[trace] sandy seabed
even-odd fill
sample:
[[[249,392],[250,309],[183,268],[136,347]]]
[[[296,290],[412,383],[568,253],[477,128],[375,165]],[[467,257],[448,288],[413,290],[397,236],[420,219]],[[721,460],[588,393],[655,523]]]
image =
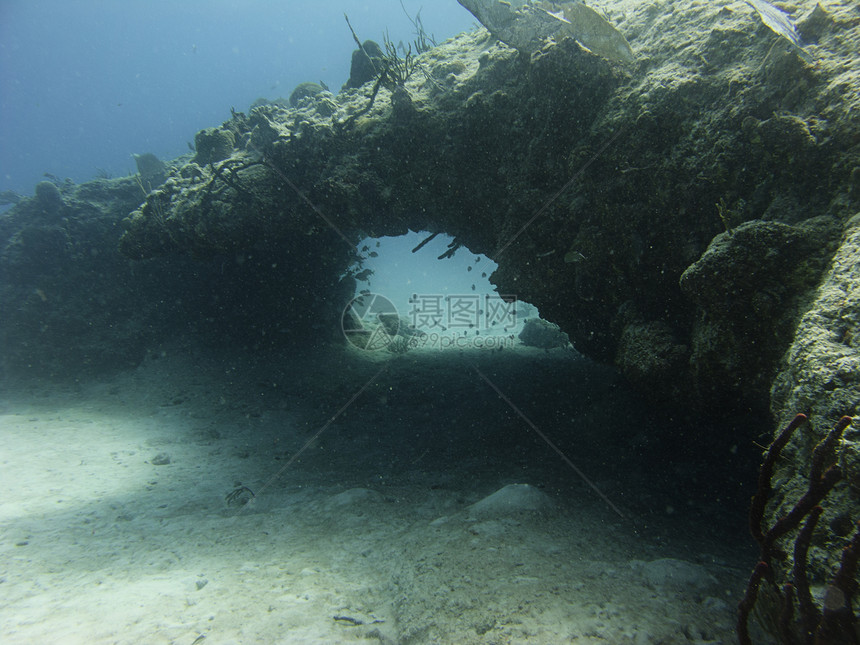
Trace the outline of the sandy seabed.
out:
[[[607,430],[600,409],[618,415],[617,386],[570,354],[520,350],[449,358],[412,353],[389,360],[364,361],[347,353],[268,361],[266,366],[178,348],[155,353],[134,371],[80,384],[7,388],[0,401],[0,630],[4,644],[33,643],[389,643],[701,644],[734,642],[735,605],[747,575],[750,552],[741,535],[736,546],[710,533],[708,526],[636,485],[602,473],[599,460],[587,451],[564,450],[625,515],[623,519],[586,485],[476,373],[484,374],[528,417],[528,400],[518,399],[517,378],[535,381],[543,369],[566,383],[592,384],[596,393],[566,407],[580,411],[569,423],[583,428],[583,443]],[[543,424],[547,437],[559,430]]]

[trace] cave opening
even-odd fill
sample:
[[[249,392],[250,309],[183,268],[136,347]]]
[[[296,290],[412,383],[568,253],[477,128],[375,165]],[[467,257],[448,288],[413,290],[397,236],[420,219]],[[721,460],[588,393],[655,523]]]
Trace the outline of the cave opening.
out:
[[[411,342],[387,348],[392,351],[411,349],[502,349],[526,346],[541,349],[548,353],[552,350],[574,351],[566,335],[555,325],[541,318],[538,308],[514,293],[500,293],[491,280],[499,265],[484,254],[472,252],[451,235],[411,231],[400,236],[365,237],[357,245],[357,257],[344,276],[355,280],[355,293],[350,305],[355,315],[371,325],[379,315],[398,320],[397,329],[389,329],[392,341],[398,337]],[[385,349],[388,343],[382,342],[377,348]]]

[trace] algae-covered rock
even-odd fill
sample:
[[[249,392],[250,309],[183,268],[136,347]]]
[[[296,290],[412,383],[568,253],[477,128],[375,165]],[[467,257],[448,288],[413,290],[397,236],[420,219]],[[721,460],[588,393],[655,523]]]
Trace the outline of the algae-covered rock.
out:
[[[23,196],[12,190],[5,190],[0,193],[0,206],[12,204],[16,204],[23,199]]]
[[[235,144],[235,136],[231,130],[223,128],[207,128],[197,133],[195,137],[195,147],[196,151],[195,162],[200,165],[216,163],[225,159],[231,155]]]
[[[125,368],[141,358],[143,346],[164,329],[152,307],[140,307],[140,302],[155,294],[148,289],[157,284],[159,289],[165,287],[164,270],[179,274],[175,265],[170,269],[149,266],[145,275],[134,276],[128,259],[118,253],[119,222],[143,197],[134,178],[100,179],[78,187],[68,181],[60,188],[52,182],[40,182],[33,199],[23,199],[0,218],[0,328],[0,375],[16,381],[22,378],[78,378],[95,370]]]
[[[196,343],[270,350],[279,347],[312,347],[340,334],[338,319],[342,302],[354,293],[354,283],[339,280],[350,263],[349,247],[335,234],[257,242],[252,249],[213,257],[191,254],[132,261],[118,250],[123,221],[144,199],[137,176],[87,182],[39,188],[36,196],[22,200],[0,216],[0,378],[16,382],[23,378],[82,378],[85,374],[110,372],[133,367],[156,345],[177,342],[181,333],[193,334]],[[191,185],[213,171],[181,158],[182,170],[148,195],[139,217],[165,220],[185,181]],[[152,252],[168,247],[171,234],[163,229],[145,240]]]
[[[822,7],[821,3],[817,3],[814,9],[808,14],[798,23],[797,27],[800,34],[805,41],[811,43],[816,42],[836,27],[836,23],[830,13]]]
[[[344,88],[358,88],[372,80],[379,74],[384,56],[382,49],[379,44],[372,40],[367,40],[362,43],[361,48],[353,51],[351,59],[350,75]]]
[[[808,291],[815,286],[832,251],[832,242],[836,232],[830,218],[819,218],[794,226],[777,222],[751,221],[717,236],[702,256],[683,273],[680,279],[680,287],[698,306],[700,313],[693,327],[691,364],[696,384],[705,400],[740,406],[764,403],[779,360],[790,341],[790,334]]]
[[[289,106],[296,108],[302,99],[315,96],[320,93],[326,91],[322,85],[312,82],[303,82],[296,86],[289,98]]]
[[[58,216],[64,204],[62,196],[60,191],[56,184],[50,181],[40,181],[35,188],[35,199],[41,214],[52,218]]]
[[[561,330],[558,325],[539,318],[529,318],[525,323],[518,336],[519,340],[525,345],[544,349],[565,348],[571,344],[568,335]]]
[[[250,112],[259,107],[266,106],[277,106],[285,109],[291,107],[290,100],[287,98],[280,97],[275,99],[269,99],[261,97],[253,101],[249,107],[249,112]]]
[[[814,297],[796,327],[793,339],[774,382],[772,394],[772,412],[780,425],[784,425],[799,412],[809,415],[810,427],[796,433],[777,466],[776,479],[779,483],[775,503],[770,506],[769,519],[771,523],[803,495],[808,486],[809,457],[815,444],[823,438],[841,416],[857,416],[860,406],[860,213],[847,222],[841,242]],[[820,505],[825,509],[810,553],[811,573],[817,582],[829,581],[838,565],[840,552],[855,529],[853,523],[860,514],[860,427],[856,421],[847,430],[837,451],[844,478]]]
[[[773,394],[773,411],[781,423],[786,422],[798,412],[808,413],[817,429],[825,428],[841,416],[855,414],[860,404],[860,214],[847,222],[840,246],[833,257],[827,274],[814,295],[814,299],[795,329],[793,340],[784,358],[784,363],[774,383]]]
[[[148,191],[160,185],[165,181],[167,173],[167,168],[166,164],[151,153],[133,155],[140,177],[142,186]]]
[[[648,390],[654,398],[667,401],[672,400],[676,401],[685,400],[689,396],[684,383],[678,376],[688,372],[689,351],[688,347],[680,343],[669,326],[659,321],[646,322],[636,321],[625,326],[621,335],[615,362],[625,377],[641,391]]]

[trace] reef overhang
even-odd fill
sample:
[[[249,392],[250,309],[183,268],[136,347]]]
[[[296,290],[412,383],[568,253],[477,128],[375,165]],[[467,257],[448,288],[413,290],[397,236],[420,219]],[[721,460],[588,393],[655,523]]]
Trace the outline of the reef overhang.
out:
[[[762,406],[802,298],[818,281],[842,222],[852,216],[857,200],[857,93],[835,90],[856,85],[857,18],[846,3],[834,3],[829,12],[807,7],[798,24],[817,60],[812,66],[793,45],[764,26],[747,4],[693,5],[672,13],[619,0],[602,6],[607,19],[631,44],[637,64],[624,64],[595,55],[572,38],[549,37],[530,55],[502,44],[483,29],[458,36],[421,55],[406,82],[318,93],[302,99],[294,109],[267,104],[233,118],[199,141],[197,159],[180,168],[128,218],[120,247],[128,257],[143,258],[178,250],[200,256],[246,248],[264,240],[285,240],[327,232],[347,247],[365,235],[397,235],[409,229],[447,233],[473,251],[487,254],[501,265],[491,278],[502,292],[526,299],[563,327],[580,352],[620,365],[630,379],[673,401],[683,398],[723,407]],[[757,285],[785,281],[784,262],[755,262],[756,253],[769,255],[774,238],[763,230],[722,243],[724,262],[744,261],[751,271],[735,273],[742,298],[727,308],[711,298],[722,291],[700,272],[682,288],[681,275],[695,265],[716,235],[730,236],[743,222],[773,221],[794,228],[779,239],[801,237],[813,242],[794,246],[791,284],[764,292]],[[782,331],[768,335],[765,324]]]

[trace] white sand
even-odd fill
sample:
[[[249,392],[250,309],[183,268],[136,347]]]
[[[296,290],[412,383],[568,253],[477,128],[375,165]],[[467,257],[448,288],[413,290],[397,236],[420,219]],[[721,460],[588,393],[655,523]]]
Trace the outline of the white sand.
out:
[[[0,404],[0,631],[3,643],[196,643],[323,643],[479,643],[674,644],[733,642],[734,606],[745,579],[749,553],[693,539],[673,541],[664,536],[695,534],[683,512],[644,522],[637,499],[595,463],[578,463],[630,516],[619,518],[538,439],[522,448],[485,434],[473,411],[443,410],[464,423],[435,427],[434,411],[484,397],[510,419],[510,438],[530,433],[465,364],[409,355],[396,359],[383,376],[329,426],[324,425],[375,372],[376,364],[355,367],[350,356],[273,361],[263,366],[175,350],[104,382],[6,392]],[[521,361],[524,375],[532,379],[542,353],[508,354],[472,357],[492,379],[503,361]],[[228,506],[225,496],[243,484],[257,494],[247,506]],[[288,460],[323,427],[323,432],[298,459]],[[503,491],[484,503],[471,506],[509,484],[529,484]],[[171,462],[154,466],[153,459],[164,452]],[[500,377],[511,398],[517,398],[508,379]],[[556,351],[553,361],[571,361]]]

